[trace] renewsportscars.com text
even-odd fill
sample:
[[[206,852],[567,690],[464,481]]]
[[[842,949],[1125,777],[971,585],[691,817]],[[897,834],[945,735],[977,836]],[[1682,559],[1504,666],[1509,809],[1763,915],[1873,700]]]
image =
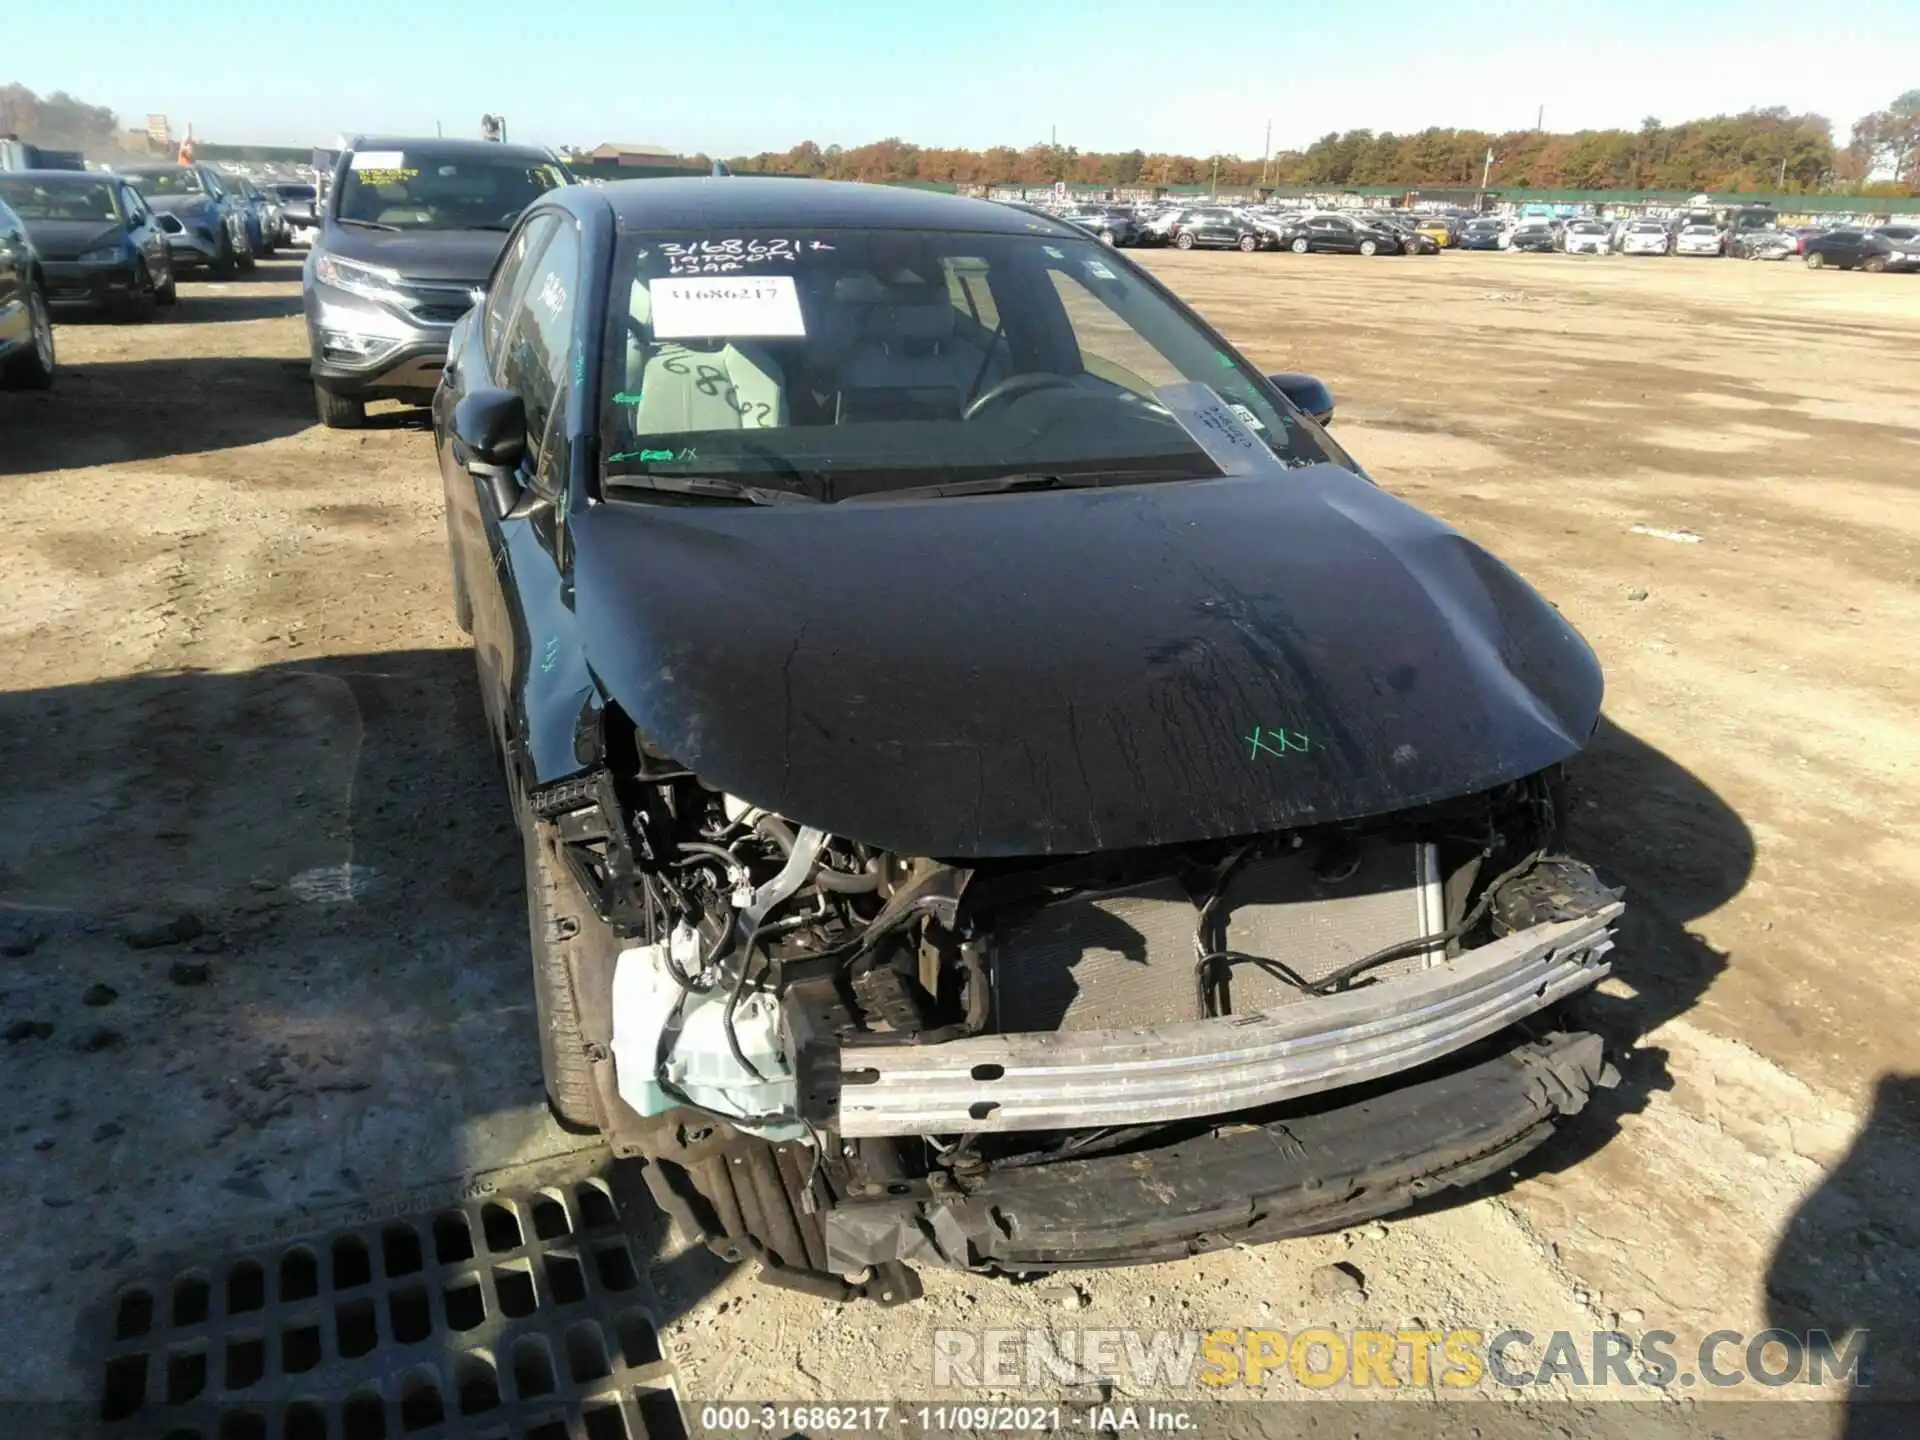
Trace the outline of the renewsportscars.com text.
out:
[[[1860,1389],[1871,1384],[1868,1332],[1854,1330],[1837,1343],[1823,1330],[1713,1331],[1686,1348],[1672,1331],[1648,1330],[1636,1337],[1616,1330],[1533,1332],[1468,1328],[1338,1329],[1315,1327],[1292,1332],[1260,1328],[1175,1331],[1117,1330],[936,1330],[933,1337],[933,1381],[936,1388],[1029,1387],[1107,1380],[1141,1391],[1196,1385],[1219,1390],[1290,1385],[1314,1389],[1474,1388],[1486,1384],[1515,1389],[1563,1383],[1573,1387],[1672,1388],[1849,1384]]]

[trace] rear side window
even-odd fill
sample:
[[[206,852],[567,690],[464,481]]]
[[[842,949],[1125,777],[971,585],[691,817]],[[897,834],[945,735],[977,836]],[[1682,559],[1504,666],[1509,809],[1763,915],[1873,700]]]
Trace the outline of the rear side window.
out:
[[[570,342],[577,303],[579,242],[573,226],[562,224],[555,230],[536,263],[529,268],[522,295],[508,323],[499,377],[504,385],[520,393],[526,408],[529,439],[537,445],[546,435],[550,417],[565,382]]]

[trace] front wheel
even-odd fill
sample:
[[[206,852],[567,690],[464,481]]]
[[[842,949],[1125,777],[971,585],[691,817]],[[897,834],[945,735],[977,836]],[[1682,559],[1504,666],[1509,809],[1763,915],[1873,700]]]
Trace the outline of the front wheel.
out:
[[[210,267],[212,278],[223,281],[232,279],[236,273],[237,261],[230,233],[223,228],[216,256]]]
[[[315,393],[317,414],[322,425],[330,429],[356,429],[364,427],[366,417],[364,400],[357,397],[339,395],[315,385]]]
[[[1293,254],[1308,254],[1310,247],[1309,241],[1304,237],[1300,237],[1293,240],[1289,246]]]
[[[120,318],[130,323],[144,323],[152,320],[159,296],[144,262],[137,266],[134,278],[132,291],[122,308]]]
[[[1860,268],[1867,273],[1884,273],[1888,267],[1888,262],[1885,257],[1876,255],[1868,257],[1861,262]]]
[[[1099,238],[1102,243],[1110,247],[1117,247],[1117,239],[1116,234],[1111,229],[1100,231]]]
[[[167,280],[155,290],[155,303],[162,307],[171,307],[177,304],[178,299],[176,275],[169,269]]]
[[[1237,242],[1238,248],[1245,253],[1252,253],[1258,249],[1258,238],[1252,235],[1242,235]]]
[[[580,1132],[600,1130],[601,1119],[587,1041],[582,1024],[582,991],[600,995],[610,1007],[616,943],[562,858],[550,826],[521,809],[530,944],[542,1074],[550,1107],[561,1124]]]
[[[1820,252],[1813,252],[1804,257],[1807,268],[1816,270],[1824,267],[1826,263],[1826,256]]]
[[[1360,242],[1359,251],[1362,256],[1370,257],[1376,254],[1379,248],[1375,241],[1368,239]]]
[[[1189,233],[1183,232],[1176,237],[1175,242],[1177,248],[1184,251],[1190,251],[1195,245],[1194,237]]]
[[[36,286],[28,291],[30,342],[0,375],[0,379],[13,388],[44,390],[50,388],[53,382],[56,358],[52,324],[43,292]]]

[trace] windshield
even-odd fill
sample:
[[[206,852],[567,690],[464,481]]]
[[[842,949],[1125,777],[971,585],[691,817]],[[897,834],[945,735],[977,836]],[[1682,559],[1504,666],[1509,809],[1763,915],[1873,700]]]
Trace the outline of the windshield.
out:
[[[352,154],[339,189],[334,218],[345,222],[404,230],[508,230],[530,203],[542,194],[568,182],[565,173],[556,164],[507,156],[435,153],[430,150],[368,151]]]
[[[313,186],[302,184],[276,184],[272,188],[282,199],[309,200],[316,198],[316,191]]]
[[[1162,387],[1204,381],[1286,466],[1348,460],[1320,429],[1272,399],[1262,378],[1192,324],[1162,294],[1093,240],[961,232],[798,230],[781,232],[623,236],[615,265],[605,340],[601,432],[611,494],[625,477],[714,476],[829,501],[1015,475],[1070,484],[1196,478],[1222,473],[1156,394]]]
[[[1606,234],[1606,227],[1596,222],[1578,222],[1571,227],[1576,233],[1587,234]]]
[[[143,194],[149,196],[197,195],[207,193],[199,173],[190,167],[129,172],[124,178]]]
[[[112,222],[118,218],[111,187],[103,183],[72,184],[66,183],[45,184],[14,177],[0,177],[0,198],[13,208],[23,220]]]
[[[1650,234],[1664,234],[1666,228],[1661,222],[1639,222],[1632,226],[1633,233]]]

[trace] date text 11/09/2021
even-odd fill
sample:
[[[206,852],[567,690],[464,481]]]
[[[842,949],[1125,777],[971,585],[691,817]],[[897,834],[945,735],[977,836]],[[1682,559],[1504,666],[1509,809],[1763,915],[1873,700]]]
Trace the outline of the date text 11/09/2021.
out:
[[[1199,1420],[1188,1408],[1176,1405],[1101,1404],[1088,1406],[979,1404],[919,1405],[805,1403],[801,1404],[726,1403],[701,1406],[700,1429],[710,1432],[837,1433],[909,1432],[948,1433],[1050,1433],[1064,1430],[1112,1434],[1128,1431],[1183,1433],[1199,1430]]]

